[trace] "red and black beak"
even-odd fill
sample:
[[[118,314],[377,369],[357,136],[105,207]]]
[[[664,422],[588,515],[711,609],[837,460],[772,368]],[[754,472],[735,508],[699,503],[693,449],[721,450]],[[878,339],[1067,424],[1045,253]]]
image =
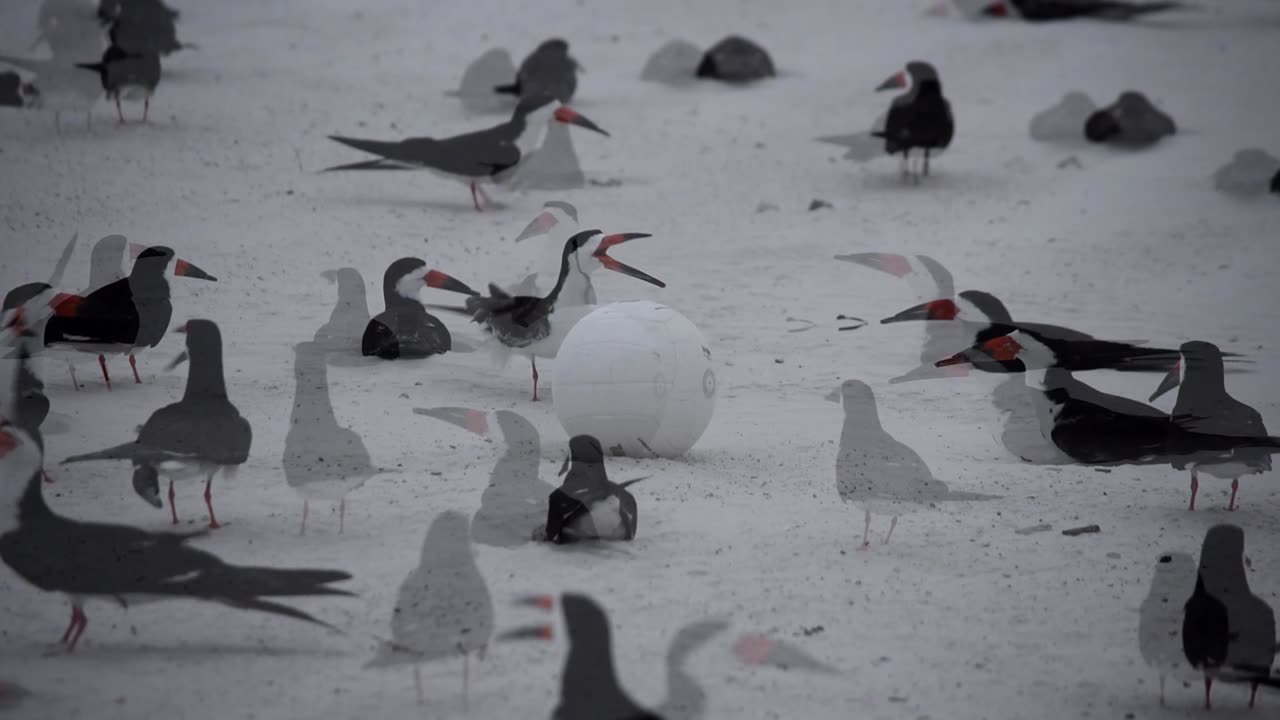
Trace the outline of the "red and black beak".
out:
[[[946,367],[955,365],[974,364],[983,360],[992,360],[1002,363],[1007,363],[1016,360],[1022,348],[1013,338],[1005,335],[981,343],[947,358],[937,361],[935,367]]]
[[[665,283],[637,269],[623,263],[608,255],[608,250],[617,245],[631,240],[649,237],[652,235],[645,233],[623,233],[608,235],[602,238],[597,249],[591,255],[607,269],[622,273],[662,288],[666,287]]]
[[[980,12],[982,16],[1005,18],[1011,15],[1009,5],[1002,0],[997,0],[984,6]]]
[[[446,273],[432,269],[427,272],[423,277],[424,283],[429,287],[474,296],[479,296],[479,293],[461,281]]]
[[[892,89],[905,89],[907,86],[907,76],[905,71],[899,71],[885,80],[880,85],[876,87],[876,91],[882,91]]]
[[[1179,386],[1181,382],[1181,359],[1170,368],[1153,394],[1149,397],[1148,402],[1152,402],[1161,396]]]
[[[545,235],[558,223],[553,214],[547,211],[544,211],[527,225],[521,233],[515,238],[514,242],[518,242],[530,238]]]
[[[892,316],[882,319],[879,323],[886,324],[908,321],[933,320],[955,320],[959,313],[959,309],[951,299],[940,299],[911,307]]]
[[[209,274],[193,264],[180,258],[175,258],[174,269],[174,274],[177,276],[217,282],[217,278]],[[128,251],[132,259],[136,260],[141,253],[146,250],[149,246],[136,243],[130,243],[128,247]]]
[[[578,126],[604,135],[609,137],[609,133],[601,128],[581,114],[567,106],[561,106],[554,111],[554,118],[559,122]]]
[[[189,354],[188,350],[184,349],[166,366],[165,371],[171,371],[183,363],[189,360]],[[174,333],[185,334],[189,331],[186,322],[173,328]]]
[[[500,641],[529,640],[551,640],[554,636],[554,630],[551,624],[544,623],[518,627],[501,633],[496,639]],[[549,612],[555,608],[555,597],[548,595],[532,595],[520,598],[515,601],[515,605],[535,608]]]

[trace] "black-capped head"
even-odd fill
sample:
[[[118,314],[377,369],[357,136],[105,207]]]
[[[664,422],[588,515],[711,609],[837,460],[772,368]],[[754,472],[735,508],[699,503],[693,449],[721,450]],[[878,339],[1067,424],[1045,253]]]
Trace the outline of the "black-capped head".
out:
[[[588,435],[577,435],[570,439],[569,445],[571,462],[602,463],[604,459],[602,444],[595,437]]]

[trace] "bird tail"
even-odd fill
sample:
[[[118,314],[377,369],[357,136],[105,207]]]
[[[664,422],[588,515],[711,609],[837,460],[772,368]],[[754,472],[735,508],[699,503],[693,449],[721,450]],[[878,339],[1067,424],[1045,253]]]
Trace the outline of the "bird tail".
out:
[[[338,628],[311,615],[299,609],[280,603],[272,602],[253,597],[224,597],[219,600],[228,606],[246,610],[254,610],[288,617],[308,622],[322,626],[335,632],[342,632]]]
[[[356,162],[327,168],[321,172],[326,172],[350,170],[407,170],[412,168],[402,165],[393,163],[381,158],[371,160]]]
[[[498,85],[494,87],[494,92],[500,94],[520,95],[520,86],[518,82],[515,83],[513,83],[502,85]]]
[[[259,567],[229,566],[219,571],[214,571],[205,575],[204,580],[215,582],[229,590],[224,595],[231,597],[339,595],[354,596],[352,592],[327,586],[328,584],[350,579],[351,575],[345,571],[310,569],[284,569]]]
[[[59,287],[62,283],[63,276],[78,239],[78,231],[73,236],[64,249],[49,280],[49,285],[55,288]]]
[[[138,457],[138,444],[134,442],[128,442],[117,446],[99,451],[72,456],[62,460],[60,464],[66,464],[78,462],[98,460],[132,460]]]
[[[619,483],[619,487],[624,488],[639,482],[653,476],[647,475],[635,478]]]
[[[332,135],[328,138],[351,148],[374,154],[386,156],[390,151],[396,147],[397,143],[386,141],[382,141],[366,139],[352,138],[341,136]]]
[[[1002,498],[1003,496],[961,491],[949,491],[945,499],[948,501],[957,501],[961,502],[968,501],[982,501],[993,500]]]

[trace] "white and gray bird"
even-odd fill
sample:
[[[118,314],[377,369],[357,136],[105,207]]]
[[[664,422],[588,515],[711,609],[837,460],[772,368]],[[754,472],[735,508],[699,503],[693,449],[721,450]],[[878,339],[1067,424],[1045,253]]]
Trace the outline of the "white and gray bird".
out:
[[[494,613],[491,597],[471,551],[467,516],[455,511],[446,511],[436,516],[432,522],[423,545],[418,565],[402,582],[391,618],[391,639],[380,646],[375,657],[364,667],[373,668],[412,664],[419,705],[423,701],[420,668],[422,662],[461,658],[463,662],[463,697],[465,706],[469,690],[469,657],[474,652],[482,658],[493,633]]]
[[[873,392],[867,384],[854,380],[846,380],[840,388],[845,416],[836,464],[836,488],[842,500],[863,507],[865,521],[862,548],[869,547],[869,531],[872,515],[890,515],[893,519],[883,542],[888,543],[900,515],[926,508],[932,508],[943,502],[992,500],[996,496],[950,490],[945,483],[934,478],[928,466],[916,452],[887,433],[881,425]]]
[[[1189,593],[1195,586],[1197,571],[1195,561],[1188,553],[1169,552],[1159,556],[1148,592],[1141,605],[1138,632],[1139,650],[1145,663],[1159,674],[1160,704],[1165,705],[1165,681],[1171,675],[1178,679],[1191,673],[1182,647],[1181,634],[1184,610],[1183,606]]]
[[[101,79],[77,65],[100,55],[100,49],[91,55],[75,59],[34,59],[0,55],[0,64],[7,64],[35,76],[34,84],[38,91],[38,108],[54,112],[55,129],[61,132],[61,113],[83,114],[87,129],[92,129],[92,109],[104,93]]]
[[[371,317],[368,305],[365,281],[357,269],[348,267],[322,272],[322,277],[337,284],[338,297],[328,321],[316,331],[313,340],[331,352],[352,352],[360,348],[363,335]]]
[[[303,510],[300,534],[305,534],[310,501],[338,502],[339,511],[339,534],[344,530],[346,495],[360,487],[378,471],[371,462],[369,453],[360,435],[351,429],[339,425],[330,398],[327,369],[327,352],[321,343],[308,342],[294,345],[295,359],[294,367],[295,395],[282,460],[286,482],[303,496]]]

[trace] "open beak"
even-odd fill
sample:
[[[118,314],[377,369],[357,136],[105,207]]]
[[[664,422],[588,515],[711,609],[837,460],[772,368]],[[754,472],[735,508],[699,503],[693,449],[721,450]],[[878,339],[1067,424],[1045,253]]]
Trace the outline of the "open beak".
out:
[[[448,274],[437,270],[431,269],[423,277],[424,283],[429,287],[474,296],[480,295],[476,291],[467,285]]]
[[[571,455],[567,455],[563,463],[561,468],[557,474],[557,476],[564,476],[567,472],[570,466],[572,457]]]
[[[1181,377],[1181,360],[1179,360],[1166,374],[1153,394],[1149,397],[1148,402],[1152,402],[1164,394],[1172,390],[1180,385]]]
[[[617,245],[635,239],[651,237],[648,233],[622,233],[605,236],[601,241],[593,256],[607,269],[622,273],[662,288],[666,287],[665,283],[637,269],[623,263],[608,255],[608,250]]]
[[[878,86],[876,87],[876,91],[882,91],[892,89],[905,89],[907,85],[906,75],[904,71],[899,71],[888,78]]]
[[[528,224],[514,240],[517,243],[529,238],[544,235],[552,229],[557,222],[555,218],[550,212],[544,211]]]
[[[566,106],[561,106],[555,110],[554,117],[557,121],[581,127],[608,136],[610,134],[598,126],[593,122],[574,110]]]

